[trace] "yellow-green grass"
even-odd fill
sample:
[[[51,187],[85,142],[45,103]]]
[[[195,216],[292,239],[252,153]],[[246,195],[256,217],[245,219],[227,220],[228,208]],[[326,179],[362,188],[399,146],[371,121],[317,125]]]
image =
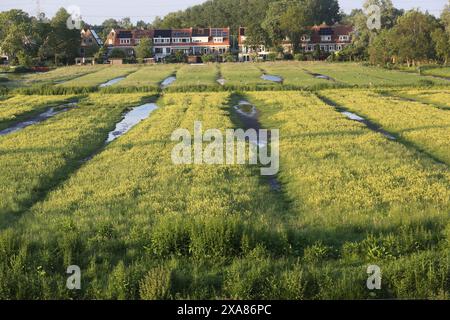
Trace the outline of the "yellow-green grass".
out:
[[[216,64],[200,64],[196,65],[185,65],[178,69],[176,75],[176,81],[171,84],[170,87],[177,87],[200,86],[218,86],[217,80],[218,78],[218,70]]]
[[[147,66],[142,67],[137,71],[131,74],[125,79],[114,85],[114,87],[147,87],[145,86],[155,87],[159,85],[163,80],[170,76],[174,74],[179,67],[178,65],[170,64],[157,64],[153,65]]]
[[[97,65],[93,66],[76,66],[60,67],[55,69],[48,72],[42,73],[30,74],[23,77],[23,81],[27,84],[56,83],[63,82],[91,73],[99,71],[107,67],[104,65]]]
[[[99,94],[90,96],[81,102],[78,107],[35,125],[26,128],[10,135],[0,137],[0,199],[0,226],[4,226],[14,215],[23,211],[31,204],[45,194],[49,188],[65,178],[80,160],[88,156],[102,145],[106,139],[108,131],[113,129],[115,124],[120,118],[123,111],[128,107],[138,104],[143,99],[143,94],[127,94],[107,97]]]
[[[64,103],[76,97],[73,96],[38,96],[16,95],[4,100],[0,101],[0,130],[2,130],[17,122],[23,121],[44,111],[53,106],[56,106]]]
[[[265,66],[264,64],[246,63],[226,63],[221,65],[221,75],[225,80],[225,85],[236,86],[242,86],[265,85],[273,85],[274,83],[266,80],[260,79],[263,74],[260,68]]]
[[[387,97],[375,92],[356,90],[332,90],[320,93],[339,105],[348,109],[378,124],[388,131],[397,135],[403,140],[413,145],[417,148],[426,151],[432,156],[450,165],[450,113],[446,110],[441,110],[432,106],[419,102],[407,101],[393,97]]]
[[[388,70],[376,67],[363,66],[357,63],[336,63],[314,62],[302,62],[302,66],[310,72],[320,74],[326,75],[333,78],[337,81],[348,85],[363,86],[391,86],[414,85],[421,85],[424,80],[437,84],[448,85],[448,81],[425,76],[421,76],[417,74],[409,73],[393,70]]]
[[[424,68],[424,70],[422,72],[423,74],[447,78],[450,79],[450,67],[438,67],[434,68]]]
[[[353,228],[362,230],[400,226],[402,220],[426,219],[435,215],[447,216],[450,208],[450,173],[447,165],[437,163],[426,156],[397,142],[384,138],[381,134],[373,132],[362,124],[349,120],[313,95],[308,93],[294,93],[288,92],[277,94],[266,93],[248,93],[247,96],[259,107],[262,114],[261,120],[264,127],[280,129],[281,182],[286,186],[286,193],[293,202],[298,216],[299,229],[314,226],[325,232],[334,228]],[[347,236],[352,237],[350,231]]]
[[[139,66],[134,65],[130,65],[116,66],[112,65],[99,71],[82,76],[63,83],[61,86],[70,87],[89,87],[98,86],[111,80],[121,77],[125,77],[134,72],[138,70]]]
[[[450,109],[450,90],[445,88],[440,88],[438,89],[422,89],[406,90],[392,91],[393,94],[402,97],[409,99],[412,99],[426,103],[435,105],[440,108],[445,109]]]
[[[269,250],[286,250],[285,236],[276,236],[279,226],[275,222],[280,220],[283,214],[276,195],[270,193],[268,184],[260,182],[258,167],[223,165],[212,166],[196,165],[174,165],[170,157],[176,142],[170,141],[171,133],[178,128],[185,128],[193,132],[194,121],[202,121],[204,129],[215,128],[223,130],[234,127],[227,110],[229,93],[203,94],[165,94],[162,100],[157,102],[160,107],[151,117],[114,142],[91,160],[43,201],[36,204],[11,231],[22,245],[34,246],[40,249],[29,253],[23,262],[31,270],[38,265],[47,272],[44,287],[38,284],[28,290],[13,290],[21,283],[11,277],[1,285],[0,295],[10,289],[14,298],[34,295],[39,297],[68,298],[71,293],[66,290],[48,290],[43,287],[54,288],[64,275],[58,272],[66,264],[78,264],[82,269],[85,286],[75,294],[81,298],[163,298],[164,294],[147,290],[151,280],[147,273],[156,268],[163,270],[169,262],[182,263],[184,259],[203,264],[212,262],[221,268],[231,259],[247,254],[259,243],[265,242]],[[204,278],[208,288],[204,293],[200,288],[180,288],[178,292],[167,292],[173,297],[211,297],[214,283],[220,281],[220,273],[212,266],[215,276]],[[121,286],[111,290],[118,283],[115,276],[119,270],[134,276],[130,279],[131,290]],[[37,273],[28,273],[31,283],[35,283]],[[174,286],[179,287],[183,281],[174,278]],[[202,270],[198,276],[206,276],[208,270]],[[9,247],[7,255],[14,251]],[[10,269],[3,263],[4,270]]]
[[[267,74],[279,76],[283,78],[283,85],[289,85],[303,87],[308,87],[320,84],[328,84],[333,83],[327,80],[315,78],[315,77],[305,72],[302,65],[297,62],[268,62],[261,66],[263,70],[267,72]]]

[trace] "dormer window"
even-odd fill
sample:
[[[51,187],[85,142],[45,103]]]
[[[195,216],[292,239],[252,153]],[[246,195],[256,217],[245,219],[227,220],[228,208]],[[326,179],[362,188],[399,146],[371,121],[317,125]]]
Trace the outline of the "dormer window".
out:
[[[305,42],[309,42],[311,40],[310,36],[305,35],[301,37],[301,41]]]
[[[350,39],[349,35],[341,35],[340,37],[339,35],[339,40],[342,41],[349,41]]]
[[[321,37],[321,41],[331,41],[331,35],[322,35]]]
[[[120,44],[129,44],[131,43],[131,39],[123,38],[121,39],[120,40]]]

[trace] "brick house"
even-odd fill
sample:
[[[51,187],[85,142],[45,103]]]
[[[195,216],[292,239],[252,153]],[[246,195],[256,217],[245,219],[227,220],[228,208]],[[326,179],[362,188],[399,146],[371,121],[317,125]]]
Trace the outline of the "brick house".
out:
[[[322,25],[310,27],[310,33],[302,36],[299,40],[300,46],[304,52],[313,52],[317,46],[319,48],[325,52],[335,52],[340,51],[352,43],[352,34],[354,30],[352,26],[336,24],[331,26],[324,24],[320,24]],[[266,49],[264,45],[259,46],[256,50],[252,49],[245,45],[246,36],[245,33],[245,28],[241,27],[239,30],[238,38],[239,52],[239,61],[250,61],[253,56],[257,55],[260,60],[266,60],[270,52]],[[285,53],[293,53],[293,48],[292,41],[285,39],[281,44]]]
[[[153,40],[153,49],[156,61],[162,61],[166,57],[178,51],[182,51],[185,55],[190,56],[199,57],[204,54],[211,54],[216,55],[219,60],[225,53],[230,51],[230,28],[187,28],[185,29],[166,29],[144,30],[112,30],[106,39],[106,44],[110,51],[115,48],[120,48],[126,51],[127,54],[132,55],[141,38],[147,37]]]
[[[123,50],[126,54],[130,56],[135,54],[135,49],[137,45],[139,45],[141,38],[148,38],[153,39],[154,34],[153,30],[146,30],[138,29],[134,30],[118,29],[112,29],[110,33],[108,34],[105,45],[108,47],[108,54],[114,49],[119,49]]]
[[[318,26],[314,26],[310,28],[311,31],[309,35],[303,35],[300,40],[301,46],[304,52],[313,52],[317,47],[321,49],[321,51],[328,52],[337,52],[342,50],[347,46],[351,44],[352,40],[352,34],[354,30],[352,26],[347,25],[343,25],[337,24],[330,26],[326,24],[322,24]]]

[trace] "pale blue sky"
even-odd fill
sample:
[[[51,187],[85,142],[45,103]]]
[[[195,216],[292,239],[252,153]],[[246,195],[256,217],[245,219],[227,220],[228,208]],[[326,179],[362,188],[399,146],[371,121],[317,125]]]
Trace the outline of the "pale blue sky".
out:
[[[96,0],[98,1],[90,0],[0,0],[0,11],[8,10],[14,8],[19,8],[33,15],[37,13],[37,2],[39,2],[42,9],[48,16],[52,16],[58,8],[72,5],[76,5],[80,7],[83,18],[86,22],[93,24],[99,23],[108,18],[112,18],[119,19],[123,17],[131,17],[133,21],[142,20],[150,22],[157,16],[163,16],[170,12],[184,9],[190,6],[204,2],[206,0]],[[435,15],[440,15],[441,11],[448,0],[393,0],[396,7],[407,9],[416,8],[420,8],[426,10]],[[342,9],[347,12],[354,8],[360,8],[364,0],[339,0]]]

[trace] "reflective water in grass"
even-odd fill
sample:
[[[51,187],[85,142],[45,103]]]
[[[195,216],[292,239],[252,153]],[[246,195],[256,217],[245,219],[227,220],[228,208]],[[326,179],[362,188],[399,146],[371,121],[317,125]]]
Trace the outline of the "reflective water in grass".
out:
[[[360,122],[364,124],[370,129],[374,131],[378,132],[382,134],[387,138],[391,140],[396,140],[396,137],[383,130],[376,125],[364,118],[354,113],[347,111],[340,111],[341,114],[345,115],[348,119]]]
[[[284,82],[283,81],[283,78],[279,77],[280,76],[270,75],[265,74],[260,77],[264,80],[280,83]]]
[[[225,82],[226,80],[222,78],[221,78],[217,80],[218,83],[223,86],[224,84],[225,86]]]
[[[109,82],[104,83],[99,86],[101,88],[111,86],[125,79],[127,77],[119,77],[114,79],[107,81]]]
[[[176,82],[176,78],[175,76],[171,76],[162,81],[161,86],[162,89],[166,88],[171,85],[175,80]]]
[[[127,132],[136,125],[140,122],[148,117],[154,110],[159,107],[154,103],[148,103],[140,106],[135,107],[124,116],[123,120],[118,123],[113,131],[109,133],[106,143],[107,144],[113,141]]]
[[[0,132],[0,136],[2,135],[6,135],[11,133],[16,132],[27,127],[38,123],[48,119],[60,113],[68,110],[76,106],[75,102],[58,107],[53,107],[31,119],[16,124],[11,127],[8,128],[1,131]]]
[[[270,132],[267,136],[260,135],[261,126],[258,119],[259,115],[258,109],[253,105],[249,102],[245,100],[240,100],[237,105],[233,107],[246,129],[252,129],[256,130],[257,134],[256,140],[250,138],[249,143],[257,145],[260,148],[264,148],[268,147],[268,139],[270,139]],[[281,185],[275,176],[267,176],[267,181],[269,184],[271,189],[278,192],[281,191]]]

